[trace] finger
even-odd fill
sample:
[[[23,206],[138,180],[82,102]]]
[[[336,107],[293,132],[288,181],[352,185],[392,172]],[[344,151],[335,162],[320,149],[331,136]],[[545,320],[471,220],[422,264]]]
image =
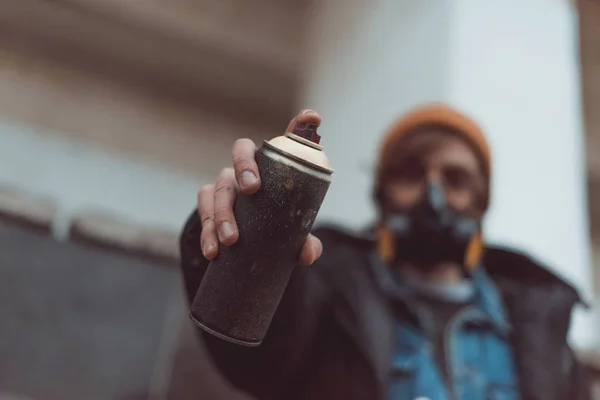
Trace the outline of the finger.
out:
[[[235,171],[231,168],[226,168],[221,173],[215,186],[214,197],[214,218],[218,236],[220,243],[227,245],[231,245],[236,242],[239,236],[237,226],[233,212],[233,206],[237,192],[238,187],[235,177]]]
[[[300,253],[300,264],[305,266],[312,265],[315,261],[321,257],[323,249],[322,242],[318,238],[311,234],[310,233]]]
[[[215,225],[214,220],[208,221],[202,231],[200,241],[203,256],[209,260],[213,260],[218,254],[218,240],[217,235],[215,229]]]
[[[302,110],[295,118],[294,117],[288,125],[286,132],[294,132],[298,127],[302,128],[305,125],[309,123],[318,125],[317,127],[321,124],[322,120],[320,115],[316,111],[309,109]]]
[[[255,155],[257,148],[254,142],[249,139],[239,139],[234,143],[232,151],[235,174],[237,181],[242,192],[246,194],[253,194],[260,188],[260,174],[255,159]]]
[[[214,218],[214,185],[205,185],[198,193],[198,212],[201,220],[202,226],[200,245],[204,257],[210,260],[214,259],[218,252],[218,239],[216,234]]]

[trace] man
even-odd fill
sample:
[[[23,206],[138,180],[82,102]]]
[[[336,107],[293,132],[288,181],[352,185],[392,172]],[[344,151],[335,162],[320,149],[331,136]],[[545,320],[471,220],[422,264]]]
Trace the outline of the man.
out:
[[[372,234],[357,236],[332,227],[318,229],[309,237],[300,255],[300,263],[313,266],[296,269],[262,346],[248,349],[202,334],[217,366],[233,385],[261,400],[272,399],[384,399],[388,400],[421,399],[445,400],[521,399],[560,400],[589,398],[588,383],[567,342],[571,311],[580,298],[573,288],[530,258],[509,250],[482,246],[481,223],[488,206],[491,169],[490,152],[485,137],[476,124],[458,111],[443,105],[431,105],[413,110],[393,125],[382,142],[375,182],[374,199],[380,216]],[[239,140],[233,147],[234,169],[224,169],[215,185],[205,187],[199,192],[198,209],[187,222],[181,240],[182,264],[188,298],[192,301],[209,260],[217,255],[219,245],[231,245],[239,237],[231,208],[238,190],[253,194],[260,186],[260,178],[254,159],[255,146],[250,140]],[[319,115],[307,109],[290,122],[289,131],[299,124],[320,123]]]

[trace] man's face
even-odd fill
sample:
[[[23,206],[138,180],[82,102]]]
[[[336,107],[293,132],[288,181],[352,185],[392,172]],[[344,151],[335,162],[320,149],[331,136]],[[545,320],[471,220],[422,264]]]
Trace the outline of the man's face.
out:
[[[388,167],[383,186],[383,197],[384,211],[400,211],[407,210],[418,203],[424,195],[428,183],[438,184],[443,190],[448,205],[460,214],[475,217],[481,217],[485,208],[485,197],[487,189],[480,161],[469,145],[461,138],[444,128],[423,128],[407,137],[397,145],[397,156]]]

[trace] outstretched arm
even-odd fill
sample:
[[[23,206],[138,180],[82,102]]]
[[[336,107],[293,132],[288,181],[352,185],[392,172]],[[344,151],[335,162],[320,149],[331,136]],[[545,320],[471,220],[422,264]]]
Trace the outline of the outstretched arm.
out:
[[[314,267],[298,267],[292,277],[275,315],[269,330],[262,344],[255,348],[244,347],[230,343],[199,330],[215,364],[234,386],[260,399],[269,398],[281,398],[290,387],[307,372],[307,362],[316,339],[321,320],[326,316],[328,308],[326,287]],[[190,304],[194,297],[209,263],[200,250],[201,222],[197,212],[193,212],[186,224],[180,238],[181,254],[181,265],[187,298]]]

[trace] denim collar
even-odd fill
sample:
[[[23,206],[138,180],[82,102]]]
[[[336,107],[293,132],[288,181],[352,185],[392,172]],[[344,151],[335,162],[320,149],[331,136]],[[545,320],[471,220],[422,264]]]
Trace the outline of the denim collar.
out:
[[[472,305],[481,311],[487,321],[491,323],[496,330],[503,335],[507,335],[511,329],[506,310],[504,305],[498,288],[485,271],[482,264],[471,271],[470,276],[473,282],[475,291],[474,296],[472,301]],[[414,296],[412,290],[395,277],[391,269],[381,258],[376,251],[371,254],[370,266],[377,284],[385,297],[394,301],[400,301],[404,303],[409,303]]]

